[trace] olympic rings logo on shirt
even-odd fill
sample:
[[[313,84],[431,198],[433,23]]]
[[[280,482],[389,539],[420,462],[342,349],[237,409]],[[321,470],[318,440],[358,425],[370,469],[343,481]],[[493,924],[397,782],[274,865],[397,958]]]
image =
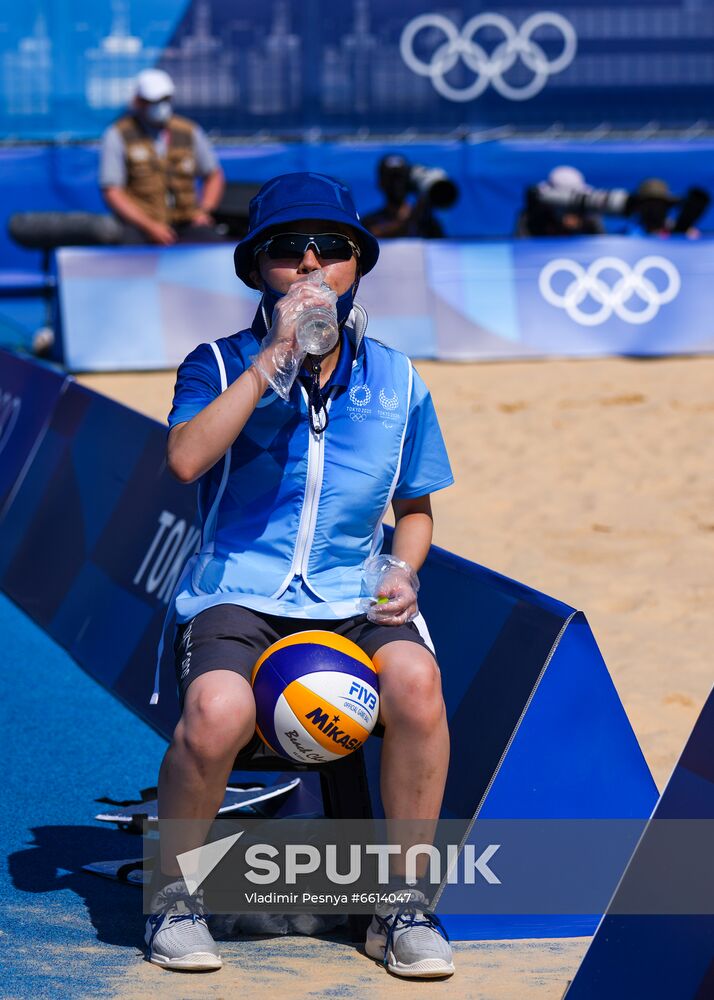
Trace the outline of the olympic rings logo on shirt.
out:
[[[517,30],[509,19],[497,13],[489,12],[476,15],[467,21],[460,32],[448,17],[436,13],[417,16],[406,25],[400,38],[400,53],[406,65],[416,74],[430,78],[435,89],[442,97],[455,102],[464,102],[476,99],[491,85],[504,98],[514,101],[528,100],[541,92],[550,76],[562,72],[574,59],[577,49],[577,38],[574,27],[563,15],[550,11],[542,11],[529,16]],[[425,29],[436,29],[445,35],[446,40],[436,48],[428,62],[418,57],[413,49],[416,36]],[[548,60],[542,45],[533,40],[533,34],[542,27],[554,29],[562,35],[563,45],[561,53],[554,60]],[[469,86],[458,88],[447,82],[445,77],[461,60],[477,77]],[[502,78],[519,59],[533,74],[532,80],[523,86],[515,86]],[[490,54],[474,38],[483,28],[493,28],[504,36]]]
[[[677,295],[681,286],[680,274],[672,262],[662,256],[648,255],[632,266],[617,257],[599,257],[585,269],[580,263],[566,258],[551,260],[540,272],[538,282],[540,291],[546,301],[556,307],[563,308],[571,319],[584,326],[595,326],[606,322],[614,312],[624,322],[632,324],[645,324],[656,316],[661,306],[672,301]],[[570,274],[571,278],[561,293],[553,289],[553,278],[560,273]],[[659,271],[666,277],[667,285],[660,290],[646,273]],[[599,306],[594,311],[583,311],[580,307],[588,297]],[[613,283],[605,281],[600,275],[609,271],[620,275]],[[644,308],[631,309],[630,304],[632,299],[644,302]]]

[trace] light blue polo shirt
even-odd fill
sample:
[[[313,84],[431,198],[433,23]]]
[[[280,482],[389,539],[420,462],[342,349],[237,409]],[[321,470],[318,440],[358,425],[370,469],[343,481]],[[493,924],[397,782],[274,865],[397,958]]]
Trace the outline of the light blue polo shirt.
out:
[[[327,429],[318,436],[310,427],[305,387],[297,379],[287,402],[268,390],[227,455],[200,479],[198,495],[203,531],[201,550],[184,572],[176,598],[177,621],[186,621],[207,607],[230,602],[282,617],[345,618],[359,611],[363,562],[382,548],[384,516],[394,498],[416,498],[451,485],[453,477],[430,393],[406,356],[364,336],[367,316],[356,306],[343,333],[340,357],[333,376],[323,390],[330,418]],[[179,368],[169,426],[190,420],[246,370],[258,350],[265,329],[259,314],[251,329],[195,349]]]

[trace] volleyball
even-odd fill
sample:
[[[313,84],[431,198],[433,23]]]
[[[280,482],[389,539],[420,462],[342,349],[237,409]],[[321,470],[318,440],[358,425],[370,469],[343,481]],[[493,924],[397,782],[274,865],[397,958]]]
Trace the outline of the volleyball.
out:
[[[379,700],[377,672],[370,658],[352,641],[328,631],[310,630],[288,636],[272,644],[257,660],[251,678],[256,704],[256,730],[261,739],[275,754],[303,763],[325,763],[344,757],[362,747],[378,720]]]

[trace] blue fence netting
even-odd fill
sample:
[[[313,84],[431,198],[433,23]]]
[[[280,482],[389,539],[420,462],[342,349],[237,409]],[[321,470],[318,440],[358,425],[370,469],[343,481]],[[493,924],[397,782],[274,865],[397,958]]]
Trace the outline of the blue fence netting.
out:
[[[338,4],[328,0],[240,0],[35,0],[0,14],[0,134],[16,139],[95,138],[127,102],[137,72],[158,65],[175,77],[178,107],[222,134],[295,133],[308,129],[387,132],[409,128],[423,133],[511,125],[533,129],[559,122],[570,128],[587,128],[602,122],[631,127],[654,121],[666,126],[681,126],[712,118],[714,91],[714,25],[710,0],[651,0],[646,5],[597,0],[494,2],[426,0],[352,0]]]
[[[546,177],[551,168],[566,162],[580,168],[592,186],[604,188],[623,187],[633,191],[645,177],[662,176],[676,194],[683,194],[692,184],[714,192],[714,140],[702,138],[688,141],[538,140],[516,139],[475,143],[467,141],[335,142],[307,143],[270,142],[253,145],[218,143],[217,152],[228,180],[258,184],[282,172],[317,169],[338,177],[351,186],[357,206],[363,214],[377,208],[382,200],[376,181],[376,165],[385,152],[400,151],[413,162],[443,167],[459,187],[459,199],[452,209],[438,213],[448,238],[501,238],[513,235],[526,187]],[[13,212],[54,210],[105,212],[98,184],[98,153],[96,145],[29,145],[0,150],[0,188],[4,194],[0,215],[0,268],[37,270],[40,260],[39,253],[21,249],[9,239],[6,221]],[[697,224],[705,232],[714,230],[714,204]],[[625,231],[625,219],[605,220],[611,232]]]

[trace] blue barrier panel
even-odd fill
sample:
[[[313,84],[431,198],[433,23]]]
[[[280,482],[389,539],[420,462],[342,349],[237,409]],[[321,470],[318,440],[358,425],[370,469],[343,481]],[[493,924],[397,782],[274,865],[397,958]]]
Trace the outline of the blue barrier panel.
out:
[[[149,713],[155,653],[173,580],[197,540],[194,493],[165,474],[164,454],[165,432],[160,425],[79,385],[72,383],[59,401],[35,459],[0,526],[0,573],[3,589],[48,632],[67,649],[90,674],[129,703],[145,719],[166,736],[176,718],[177,706],[174,683],[167,684],[160,708]]]
[[[238,10],[231,0],[127,0],[120,4],[75,0],[69,9],[59,0],[38,0],[0,19],[5,87],[0,113],[1,132],[17,137],[92,136],[118,112],[128,97],[137,71],[158,64],[175,76],[179,108],[201,114],[208,126],[233,134],[265,130],[292,132],[313,127],[344,131],[363,129],[392,132],[410,128],[434,131],[511,124],[542,127],[555,121],[588,128],[600,122],[686,124],[710,117],[714,75],[709,55],[714,35],[708,3],[691,0],[657,0],[643,8],[600,0],[564,0],[554,11],[546,5],[499,0],[490,3],[392,0],[388,6],[369,0],[338,4],[325,0],[304,0],[299,9],[285,0],[243,0]]]
[[[172,255],[153,248],[61,249],[57,254],[59,309],[65,365],[74,370],[97,370],[175,368],[200,340],[214,339],[250,325],[260,296],[236,279],[230,246],[209,247],[179,247]]]
[[[584,615],[563,603],[435,547],[420,574],[420,599],[442,670],[442,684],[448,713],[452,755],[442,812],[445,818],[502,819],[646,819],[658,793]],[[454,939],[474,939],[592,934],[599,915],[449,915],[451,887],[445,885],[440,904],[446,929]],[[370,740],[364,748],[375,815],[382,815],[378,797],[380,744]],[[470,622],[468,644],[462,640],[462,622]]]
[[[60,399],[32,464],[0,525],[0,587],[73,655],[86,670],[164,736],[170,737],[178,712],[171,655],[162,661],[162,693],[158,706],[149,706],[155,651],[174,581],[197,542],[193,489],[178,485],[165,470],[165,430],[158,424],[73,382]],[[443,815],[462,819],[478,814],[520,816],[648,816],[655,796],[653,783],[585,621],[564,604],[435,547],[422,571],[422,607],[431,629],[442,668],[453,746]],[[582,933],[590,927],[577,918],[471,917],[448,918],[454,938]],[[380,741],[372,739],[365,747],[373,806],[378,811]],[[608,770],[618,772],[616,787],[605,787]],[[469,621],[469,646],[463,642],[463,622]]]
[[[711,884],[711,835],[709,831],[703,857],[701,835],[697,835],[696,824],[681,821],[714,820],[714,689],[709,695],[678,762],[576,975],[566,994],[567,1000],[629,1000],[637,995],[652,1000],[709,1000],[714,994],[714,904],[710,896],[708,907],[689,913],[677,903],[678,873],[691,877],[692,873],[682,868],[689,851],[702,862],[699,877]],[[664,896],[662,911],[669,905],[671,913],[637,915],[628,904],[647,883]],[[668,858],[656,846],[663,825],[677,820],[680,831],[674,852]]]
[[[492,243],[398,240],[383,245],[379,266],[361,286],[359,296],[370,317],[368,334],[414,357],[465,360],[618,354],[651,356],[714,351],[714,332],[708,320],[707,304],[714,273],[714,239],[697,241],[601,237]],[[62,249],[57,256],[65,363],[74,370],[105,370],[176,367],[198,342],[218,339],[250,325],[259,297],[235,278],[230,246],[153,249]]]
[[[48,367],[0,350],[0,515],[13,490],[18,487],[47,426],[56,403],[67,384],[65,376]]]

